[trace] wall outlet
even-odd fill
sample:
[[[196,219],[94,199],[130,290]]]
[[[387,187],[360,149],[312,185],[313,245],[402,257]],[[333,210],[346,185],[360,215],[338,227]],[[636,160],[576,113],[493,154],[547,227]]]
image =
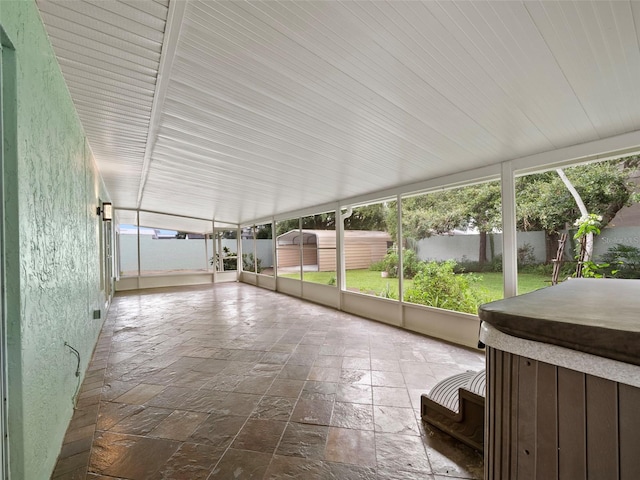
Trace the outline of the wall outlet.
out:
[[[94,310],[93,311],[93,319],[100,319],[101,317],[101,311],[100,309],[96,309]]]

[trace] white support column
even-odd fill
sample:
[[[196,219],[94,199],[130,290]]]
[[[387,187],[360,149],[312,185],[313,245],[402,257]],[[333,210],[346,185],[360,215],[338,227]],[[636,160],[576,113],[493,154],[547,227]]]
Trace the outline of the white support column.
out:
[[[139,278],[141,275],[141,252],[140,229],[140,214],[139,209],[136,213],[137,238],[137,267],[138,285],[139,283]]]
[[[517,295],[517,243],[516,220],[515,185],[515,179],[513,171],[513,166],[511,162],[503,162],[501,170],[502,215],[503,227],[503,271],[504,293],[505,298],[511,297]]]
[[[236,247],[237,255],[236,277],[236,281],[239,281],[241,274],[243,270],[243,261],[242,238],[242,230],[239,225],[236,229],[236,241],[237,245]]]
[[[207,272],[208,270],[209,261],[208,246],[207,235],[208,234],[204,233],[204,240],[205,260],[205,268]]]
[[[114,255],[116,255],[115,259],[116,265],[116,271],[117,273],[116,280],[120,280],[121,272],[122,272],[121,267],[121,258],[120,248],[121,250],[120,241],[120,233],[116,231],[115,236],[115,251]]]
[[[274,279],[276,282],[276,291],[277,289],[277,266],[278,268],[276,241],[276,224],[275,219],[276,218],[272,217],[271,222],[271,232],[273,263],[273,271]]]
[[[336,267],[337,283],[341,292],[346,290],[346,275],[344,251],[344,221],[351,216],[353,212],[352,207],[348,207],[346,212],[343,214],[339,206],[336,211],[336,225],[337,245],[336,258],[337,262]]]
[[[217,250],[216,240],[217,242],[215,227],[215,220],[212,220],[212,247],[213,269],[213,283],[215,284],[217,280]]]
[[[302,232],[302,218],[298,216],[299,242],[299,265],[300,263],[299,273],[300,277],[299,278],[301,282],[304,280],[304,238]],[[301,284],[301,292],[303,292],[303,287]]]
[[[398,286],[399,290],[398,294],[399,308],[400,326],[404,328],[403,289],[404,280],[403,255],[403,243],[402,220],[402,206],[400,193],[396,196],[397,206],[396,212],[397,218],[397,235],[398,257]]]
[[[335,221],[336,249],[335,253],[336,257],[336,285],[338,297],[338,309],[342,311],[342,292],[344,284],[343,254],[342,256],[343,248],[343,225],[341,207],[338,205],[335,210]]]
[[[250,228],[252,229],[253,247],[254,272],[257,276],[258,273],[258,265],[257,246],[256,229],[256,225],[254,225]]]

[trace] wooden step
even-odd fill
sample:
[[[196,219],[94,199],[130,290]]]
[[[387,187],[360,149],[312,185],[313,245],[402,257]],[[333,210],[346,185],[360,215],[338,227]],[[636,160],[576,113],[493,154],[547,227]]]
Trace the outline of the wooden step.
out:
[[[483,452],[484,434],[484,412],[486,384],[486,375],[484,370],[477,372],[469,371],[452,376],[436,384],[430,392],[421,396],[421,415],[423,420],[456,438],[475,449]]]

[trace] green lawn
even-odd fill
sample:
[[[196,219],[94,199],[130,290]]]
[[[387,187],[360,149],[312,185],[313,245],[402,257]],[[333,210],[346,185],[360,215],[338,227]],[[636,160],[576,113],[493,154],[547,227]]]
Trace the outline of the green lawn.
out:
[[[382,292],[390,292],[396,298],[398,298],[398,278],[382,278],[380,271],[371,271],[367,269],[361,269],[359,270],[348,270],[346,273],[346,281],[347,289],[380,296]],[[330,284],[331,280],[336,278],[336,272],[304,272],[304,281],[323,284]],[[299,274],[279,274],[278,276],[290,278],[299,278]],[[411,285],[411,280],[405,280],[405,286]]]
[[[503,274],[499,272],[485,272],[476,274],[483,279],[477,284],[486,291],[485,292],[491,300],[503,299]],[[550,277],[541,275],[524,273],[518,273],[518,293],[521,294],[530,292],[551,285],[550,281]]]
[[[382,278],[380,272],[361,269],[359,270],[347,270],[346,275],[347,289],[364,293],[380,296],[389,296],[393,298],[398,298],[398,278]],[[483,279],[477,283],[491,301],[503,298],[503,273],[485,272],[477,275]],[[530,292],[550,285],[550,277],[534,274],[519,273],[518,278],[518,290],[519,294]],[[335,272],[304,272],[304,280],[312,283],[329,284],[336,276]],[[283,274],[278,276],[292,278],[299,278],[299,274]],[[413,280],[404,280],[405,288],[411,286]]]
[[[348,270],[346,273],[346,284],[348,290],[357,291],[364,293],[391,298],[399,298],[398,294],[399,288],[399,278],[385,278],[381,277],[381,272],[377,271],[361,270]],[[404,284],[405,288],[412,284],[412,280],[404,280]]]

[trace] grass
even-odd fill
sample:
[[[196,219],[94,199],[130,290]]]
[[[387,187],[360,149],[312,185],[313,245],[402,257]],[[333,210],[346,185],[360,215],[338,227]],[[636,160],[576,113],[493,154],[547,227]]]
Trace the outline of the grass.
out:
[[[364,293],[398,299],[399,278],[385,278],[381,277],[381,272],[377,271],[361,270],[348,270],[346,273],[346,281],[347,289]],[[413,282],[410,280],[404,280],[405,288]]]
[[[382,278],[380,271],[371,271],[367,269],[360,269],[358,270],[348,270],[346,273],[346,281],[347,289],[380,296],[381,292],[389,292],[398,299],[398,286],[399,282],[397,278]],[[304,272],[304,281],[323,284],[329,284],[332,279],[336,278],[336,272]],[[293,278],[299,279],[299,274],[295,273],[291,274],[278,274],[282,277]],[[412,280],[405,280],[405,286],[410,284]]]
[[[475,275],[479,275],[482,279],[477,285],[482,288],[492,301],[504,298],[503,289],[503,274],[499,272],[484,272]],[[549,276],[529,273],[518,273],[518,293],[521,294],[530,292],[551,285]]]
[[[368,294],[393,298],[398,298],[398,278],[382,278],[380,272],[366,269],[348,270],[346,274],[347,290],[357,291]],[[491,301],[503,298],[503,274],[499,272],[485,272],[474,274],[482,278],[477,285]],[[518,278],[518,294],[527,293],[550,285],[550,278],[545,275],[526,273],[519,273]],[[313,283],[328,284],[336,276],[336,272],[304,272],[304,281]],[[282,274],[278,276],[292,278],[300,278],[298,273],[292,274]],[[405,279],[404,284],[405,288],[411,286],[413,280]]]

